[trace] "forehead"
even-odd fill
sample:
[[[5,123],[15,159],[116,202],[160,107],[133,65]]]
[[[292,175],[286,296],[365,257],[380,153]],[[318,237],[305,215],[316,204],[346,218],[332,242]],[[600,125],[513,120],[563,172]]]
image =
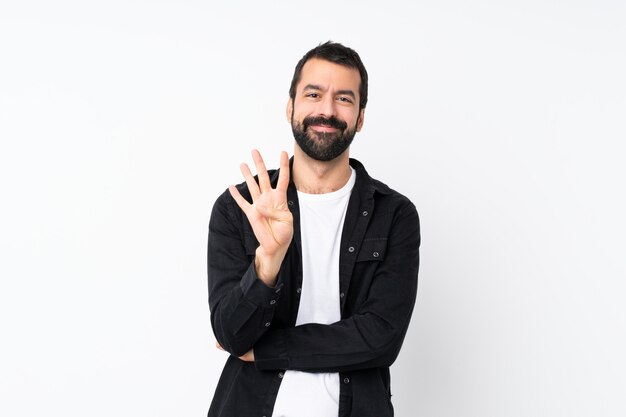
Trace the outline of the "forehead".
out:
[[[360,75],[357,69],[351,68],[318,58],[314,58],[307,61],[303,67],[301,72],[300,79],[297,86],[297,91],[301,91],[301,89],[310,84],[319,86],[325,90],[329,89],[334,90],[351,90],[358,96],[360,80]]]

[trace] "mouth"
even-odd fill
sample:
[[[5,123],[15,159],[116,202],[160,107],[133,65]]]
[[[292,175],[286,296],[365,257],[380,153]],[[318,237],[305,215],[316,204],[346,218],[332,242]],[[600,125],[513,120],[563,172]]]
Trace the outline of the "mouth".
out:
[[[337,128],[326,125],[320,125],[322,124],[318,125],[310,125],[310,128],[318,132],[334,132],[338,130]]]

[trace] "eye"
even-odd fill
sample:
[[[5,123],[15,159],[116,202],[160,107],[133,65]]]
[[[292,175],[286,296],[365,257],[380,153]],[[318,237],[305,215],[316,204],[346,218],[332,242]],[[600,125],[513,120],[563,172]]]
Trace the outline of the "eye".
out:
[[[318,98],[319,96],[319,94],[315,93],[308,93],[310,94],[306,94],[306,97],[314,98]]]
[[[338,99],[343,102],[346,103],[353,103],[353,101],[348,97],[344,96],[340,96]]]

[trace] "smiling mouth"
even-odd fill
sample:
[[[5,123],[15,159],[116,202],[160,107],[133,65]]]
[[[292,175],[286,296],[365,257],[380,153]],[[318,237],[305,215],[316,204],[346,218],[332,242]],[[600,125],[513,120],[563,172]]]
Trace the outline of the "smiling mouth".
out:
[[[333,132],[339,130],[336,128],[331,126],[325,125],[312,125],[310,126],[313,130],[321,132]]]

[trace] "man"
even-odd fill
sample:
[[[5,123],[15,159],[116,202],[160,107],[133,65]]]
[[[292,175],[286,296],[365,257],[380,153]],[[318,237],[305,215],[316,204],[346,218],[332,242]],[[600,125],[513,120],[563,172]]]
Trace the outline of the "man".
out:
[[[210,220],[208,246],[208,280],[211,321],[218,347],[230,353],[209,410],[208,417],[283,417],[392,416],[389,367],[397,357],[411,318],[416,296],[420,237],[418,214],[413,204],[405,197],[369,176],[360,162],[349,158],[349,147],[356,133],[362,128],[367,100],[368,75],[357,53],[341,44],[328,42],[309,51],[296,66],[286,111],[295,139],[294,154],[290,161],[283,151],[279,170],[267,171],[259,151],[252,152],[258,176],[254,178],[246,163],[240,167],[246,182],[231,187],[216,200]]]

